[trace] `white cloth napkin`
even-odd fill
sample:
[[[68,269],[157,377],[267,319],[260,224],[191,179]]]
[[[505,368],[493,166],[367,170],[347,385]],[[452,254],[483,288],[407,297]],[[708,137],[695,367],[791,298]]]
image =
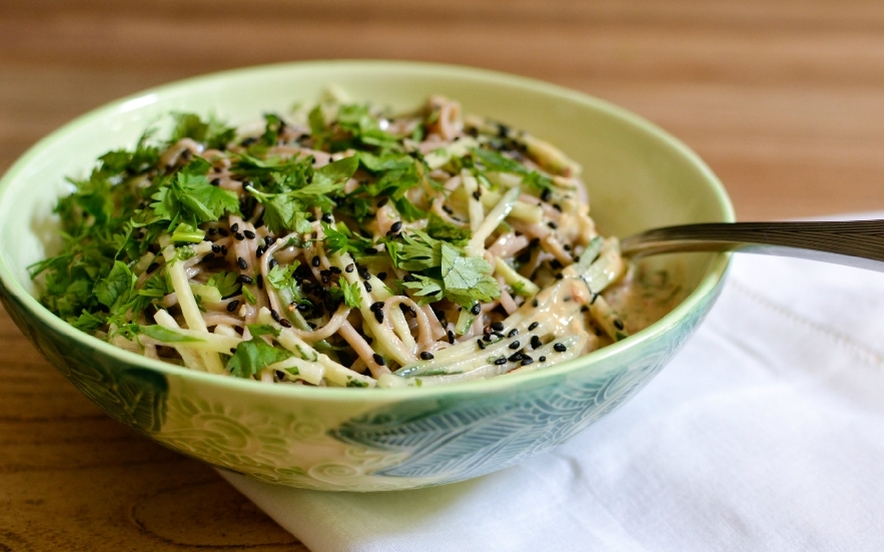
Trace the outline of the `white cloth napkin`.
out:
[[[221,474],[313,551],[438,551],[483,550],[540,552],[593,550],[616,551],[874,551],[884,549],[884,274],[808,261],[736,254],[726,289],[703,325],[673,362],[633,399],[565,445],[511,468],[471,481],[428,489],[371,494],[327,493],[278,487],[229,474]]]

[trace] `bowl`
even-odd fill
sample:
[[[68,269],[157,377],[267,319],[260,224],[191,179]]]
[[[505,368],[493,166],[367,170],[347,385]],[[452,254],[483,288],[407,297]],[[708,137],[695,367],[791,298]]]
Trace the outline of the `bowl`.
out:
[[[296,102],[314,102],[329,85],[339,85],[356,100],[369,100],[399,109],[414,108],[435,92],[460,100],[465,112],[485,115],[553,142],[583,165],[594,218],[606,235],[623,235],[660,225],[733,220],[733,211],[723,187],[704,163],[682,143],[644,120],[620,108],[578,92],[534,80],[478,69],[422,63],[378,61],[320,61],[248,68],[199,77],[152,89],[103,106],[69,123],[35,145],[16,162],[0,182],[0,298],[12,319],[55,368],[108,414],[163,445],[217,467],[273,483],[324,490],[372,491],[412,488],[456,482],[502,469],[564,442],[629,399],[671,359],[707,313],[721,289],[729,258],[723,254],[670,255],[652,259],[658,266],[680,271],[689,296],[661,320],[620,342],[561,365],[522,375],[428,388],[380,389],[318,388],[263,383],[196,372],[129,353],[76,330],[48,311],[36,300],[27,267],[59,247],[53,208],[58,198],[69,190],[64,177],[88,174],[97,157],[108,150],[134,146],[144,129],[170,111],[193,111],[238,124],[256,120],[264,110],[286,110]]]

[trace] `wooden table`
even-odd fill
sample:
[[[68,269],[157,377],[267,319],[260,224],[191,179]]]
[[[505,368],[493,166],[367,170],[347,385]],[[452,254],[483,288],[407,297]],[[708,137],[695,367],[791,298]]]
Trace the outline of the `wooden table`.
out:
[[[689,0],[569,1],[386,0],[369,6],[357,0],[299,1],[271,0],[141,0],[127,4],[110,0],[4,0],[0,5],[0,172],[39,138],[78,114],[117,97],[179,78],[227,68],[278,61],[323,58],[402,58],[474,65],[544,79],[594,94],[634,110],[680,137],[704,157],[729,188],[740,219],[767,219],[884,208],[884,5],[872,1],[818,0],[754,0],[743,2]],[[205,466],[165,450],[112,421],[77,392],[36,353],[5,314],[0,311],[0,550],[173,551],[222,548],[237,550],[304,550],[302,546]]]

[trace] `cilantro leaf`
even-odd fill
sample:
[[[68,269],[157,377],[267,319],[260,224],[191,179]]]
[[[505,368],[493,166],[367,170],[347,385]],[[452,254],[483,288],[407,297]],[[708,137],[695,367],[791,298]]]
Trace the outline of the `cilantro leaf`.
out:
[[[343,222],[339,222],[335,225],[333,225],[323,222],[322,225],[325,236],[323,243],[324,248],[328,254],[339,252],[343,254],[350,253],[363,254],[367,248],[374,246],[372,241],[352,232]]]
[[[417,230],[401,233],[402,242],[387,239],[387,247],[393,262],[396,267],[409,272],[417,272],[441,266],[441,253],[438,247],[439,241],[432,238],[424,232]]]
[[[441,272],[444,284],[444,292],[447,298],[464,307],[469,307],[475,303],[492,301],[500,296],[500,290],[498,282],[491,275],[493,269],[490,264],[482,258],[465,256],[455,247],[443,242],[441,246]]]
[[[136,278],[126,264],[119,261],[116,261],[107,277],[99,280],[95,285],[94,292],[98,301],[113,311],[117,309],[121,304],[126,302],[130,299],[134,292],[134,285]]]
[[[528,168],[512,159],[492,150],[481,148],[472,149],[473,156],[479,160],[485,168],[486,171],[493,172],[500,172],[517,174],[523,176],[523,183],[539,192],[553,187],[553,183],[551,179],[535,171]]]
[[[329,210],[334,206],[331,197],[341,191],[358,166],[358,160],[352,157],[347,158],[331,163],[314,172],[312,176],[312,181],[302,187],[279,193],[268,193],[262,192],[253,187],[247,188],[252,195],[265,206],[264,222],[272,232],[294,231],[302,233],[310,232],[312,228],[307,221],[309,216],[308,209],[312,207],[318,207],[324,210]]]
[[[469,228],[464,228],[448,222],[443,219],[435,213],[430,213],[426,230],[427,234],[436,239],[451,242],[457,245],[465,245],[471,237],[471,232]]]
[[[365,145],[387,148],[395,147],[398,143],[397,138],[381,129],[378,118],[372,115],[367,105],[351,104],[339,106],[337,118],[338,123],[342,129],[350,133],[355,140]],[[345,142],[333,144],[337,149],[345,149],[349,145]]]
[[[271,335],[275,337],[279,337],[280,331],[272,326],[267,324],[246,324],[249,330],[253,337],[264,335]]]
[[[339,284],[343,292],[344,303],[351,308],[359,308],[361,304],[361,288],[358,282],[351,284],[344,279],[340,279]]]
[[[225,125],[211,116],[208,121],[203,121],[199,116],[193,113],[177,113],[173,115],[175,119],[175,126],[171,135],[169,142],[174,143],[184,138],[189,138],[204,144],[210,148],[224,150],[229,142],[233,141],[236,136],[236,129]]]
[[[219,220],[224,213],[239,213],[239,202],[234,192],[222,189],[211,185],[206,174],[197,174],[204,168],[208,169],[205,160],[199,159],[192,168],[185,167],[173,177],[160,182],[158,191],[150,197],[156,201],[150,205],[155,215],[160,218],[170,221],[170,228],[184,221],[195,228],[202,222]]]
[[[462,248],[445,241],[438,240],[421,231],[412,231],[401,235],[402,242],[391,240],[386,242],[393,263],[396,267],[410,272],[416,281],[402,283],[404,288],[415,291],[417,297],[430,297],[434,300],[446,298],[463,307],[470,307],[477,302],[487,302],[500,297],[499,283],[491,275],[493,271],[492,266],[481,257],[469,257]]]
[[[284,267],[276,265],[268,272],[267,279],[268,283],[280,292],[287,303],[296,302],[301,305],[305,300],[300,290],[298,280],[294,277],[294,273],[301,264],[297,261]]]
[[[240,289],[241,285],[238,278],[238,274],[234,272],[221,271],[212,275],[207,282],[207,285],[217,288],[223,298],[229,297],[236,294]]]
[[[235,377],[250,378],[268,366],[286,359],[292,356],[288,351],[270,345],[260,337],[256,337],[248,341],[244,341],[238,344],[233,355],[227,363],[227,368]]]
[[[146,326],[137,326],[137,333],[141,333],[159,341],[168,343],[185,342],[200,342],[200,339],[194,337],[183,335],[182,333],[157,325],[150,325]]]

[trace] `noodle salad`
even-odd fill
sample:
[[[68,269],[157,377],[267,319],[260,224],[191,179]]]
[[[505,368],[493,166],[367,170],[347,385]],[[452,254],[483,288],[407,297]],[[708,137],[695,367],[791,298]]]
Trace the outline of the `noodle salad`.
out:
[[[44,306],[79,329],[138,354],[202,371],[269,382],[345,387],[395,387],[460,381],[535,370],[573,358],[623,338],[632,330],[612,305],[615,288],[633,285],[631,267],[620,258],[617,240],[600,238],[591,219],[578,165],[553,146],[528,134],[483,118],[462,115],[458,102],[433,96],[419,111],[402,115],[331,98],[285,117],[266,113],[263,126],[250,133],[189,113],[174,114],[174,127],[168,140],[156,140],[148,130],[133,149],[106,152],[86,179],[71,179],[74,190],[56,205],[65,243],[61,253],[31,266]]]

